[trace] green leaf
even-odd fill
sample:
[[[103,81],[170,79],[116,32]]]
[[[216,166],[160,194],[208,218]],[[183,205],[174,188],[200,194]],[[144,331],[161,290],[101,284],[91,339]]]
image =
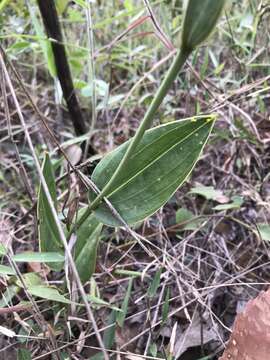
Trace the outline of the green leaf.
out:
[[[87,8],[87,4],[85,0],[75,0],[75,3],[84,8]]]
[[[2,0],[0,3],[0,11],[2,12],[5,7],[12,1],[10,0]]]
[[[66,352],[62,353],[61,351],[60,358],[62,360],[71,360],[71,359],[68,354],[69,353],[64,353]]]
[[[160,283],[160,277],[162,273],[162,268],[160,268],[155,274],[154,278],[149,288],[148,289],[147,295],[151,298],[155,296]]]
[[[3,265],[0,265],[0,275],[16,275],[16,273],[11,267]]]
[[[41,252],[58,252],[63,253],[62,241],[61,241],[56,223],[50,208],[48,200],[41,184],[40,184],[38,197],[37,212],[38,219],[39,223],[39,244]],[[50,159],[49,155],[50,154],[46,153],[42,168],[43,170],[43,174],[53,201],[56,207],[57,200],[55,179],[52,165]],[[62,269],[63,264],[56,262],[54,263],[50,263],[50,267],[54,270],[58,271]]]
[[[152,343],[149,348],[149,353],[154,357],[156,357],[158,352],[158,349],[156,344],[154,343]]]
[[[23,279],[25,284],[27,288],[30,287],[36,286],[43,285],[43,281],[38,273],[30,272],[28,273],[23,274]],[[21,279],[17,279],[16,282],[17,285],[21,287],[23,287],[23,285],[20,280]]]
[[[38,286],[34,286],[28,287],[28,290],[32,295],[48,300],[69,304],[71,303],[70,300],[66,299],[63,295],[59,293],[58,289],[44,285],[36,285]]]
[[[64,262],[65,259],[63,255],[59,253],[49,252],[45,253],[31,252],[25,252],[13,256],[13,260],[16,262],[30,262],[47,263]]]
[[[30,360],[32,359],[30,351],[26,349],[18,349],[17,356],[17,360]]]
[[[89,360],[104,360],[104,356],[102,352],[99,352],[89,358]]]
[[[214,187],[212,186],[197,186],[193,188],[192,188],[190,192],[192,194],[196,194],[204,197],[208,200],[215,200],[222,196],[224,196],[223,195],[222,191],[214,189]]]
[[[169,308],[170,292],[170,288],[168,288],[166,292],[164,303],[162,307],[162,324],[163,324],[167,321],[169,312]]]
[[[107,96],[109,89],[109,84],[108,84],[102,80],[96,79],[95,81],[95,85],[96,95],[101,98]],[[94,88],[93,84],[89,84],[91,85],[87,85],[81,89],[81,92],[82,96],[87,97],[92,97],[93,95],[93,88]]]
[[[66,8],[68,3],[68,0],[56,0],[56,7],[59,14],[62,15]]]
[[[262,239],[262,240],[266,241],[270,241],[270,225],[266,224],[264,224],[260,223],[262,224],[257,224],[257,225],[259,232],[260,236]]]
[[[131,0],[124,0],[124,6],[127,11],[133,11],[134,8],[133,3]]]
[[[118,176],[110,193],[106,196],[124,220],[129,224],[133,224],[142,220],[151,215],[164,205],[186,179],[191,172],[196,163],[207,140],[214,124],[213,117],[208,116],[172,122],[147,131],[136,149],[124,171]],[[103,188],[112,176],[119,164],[129,145],[130,140],[105,156],[95,169],[92,179],[100,190]],[[95,212],[95,216],[103,223],[110,226],[119,226],[121,224],[112,214],[105,204],[100,204]],[[90,200],[94,199],[96,195],[90,192]]]
[[[113,310],[110,315],[107,324],[109,327],[104,331],[104,335],[103,339],[105,348],[107,349],[111,349],[115,341],[115,325],[117,312],[114,310]]]
[[[243,198],[239,196],[236,196],[232,197],[232,202],[228,204],[224,204],[218,205],[213,208],[215,210],[221,211],[228,210],[239,209],[243,203]]]
[[[28,318],[24,320],[24,322],[25,326],[21,326],[19,329],[17,336],[18,341],[22,344],[28,344],[29,338],[29,332],[30,328],[34,333],[34,331],[38,331],[39,326],[30,318]],[[28,306],[31,310],[32,305],[31,302],[26,302],[25,301],[18,303],[20,304],[27,307]]]
[[[116,312],[113,310],[110,315],[107,323],[107,327],[105,331],[104,332],[103,340],[105,348],[109,350],[110,349],[111,349],[115,341],[115,331],[116,323],[115,325],[116,317]],[[104,360],[104,356],[102,352],[100,352],[90,357],[89,360]]]
[[[7,51],[8,52],[17,54],[21,52],[26,49],[29,49],[31,46],[30,42],[26,41],[17,41],[8,48]]]
[[[100,237],[101,230],[103,225],[92,215],[87,218],[87,219],[81,226],[78,230],[77,234],[77,238],[75,246],[75,255],[74,253],[75,262],[80,278],[83,283],[87,282],[91,277],[95,269],[96,265],[97,249]],[[86,208],[79,210],[79,219],[86,210]]]
[[[114,272],[115,276],[117,273],[117,275],[121,275],[129,277],[138,277],[142,276],[142,273],[137,271],[128,270],[122,269],[116,269]]]
[[[133,278],[130,278],[127,291],[126,292],[125,298],[124,298],[121,309],[122,311],[117,314],[117,322],[120,327],[123,327],[124,323],[127,313],[129,300],[131,295],[132,284],[133,282]]]
[[[0,242],[0,255],[6,255],[7,251],[6,247],[2,244]]]
[[[95,304],[102,306],[104,306],[112,309],[116,311],[121,312],[122,310],[114,306],[113,306],[109,303],[95,296],[91,295],[87,295],[88,300]]]
[[[197,218],[192,212],[184,208],[181,208],[176,211],[176,223],[179,224],[183,224],[182,230],[194,230],[198,228],[202,222],[202,219]]]
[[[48,70],[50,74],[54,79],[56,76],[56,71],[54,59],[53,55],[52,50],[51,42],[49,40],[45,39],[45,34],[44,34],[42,26],[39,19],[38,18],[34,7],[30,3],[29,8],[29,10],[31,19],[31,23],[32,23],[37,36],[38,36],[40,46],[44,55],[48,69]]]
[[[187,4],[184,20],[182,34],[182,49],[187,51],[193,49],[206,39],[214,29],[217,21],[224,7],[226,0],[199,0],[189,0]]]
[[[12,301],[13,297],[19,293],[20,289],[18,286],[14,285],[11,285],[7,287],[5,291],[1,293],[0,306],[0,308],[3,308],[7,306],[12,304]]]
[[[194,218],[194,214],[190,211],[184,208],[181,208],[176,211],[176,223],[184,223],[189,221],[193,219]]]
[[[39,274],[32,272],[27,273],[23,274],[23,280],[24,284],[22,282],[18,277],[14,280],[16,285],[20,287],[20,288],[24,288],[24,285],[27,287],[28,288],[35,286],[43,285],[44,283]]]

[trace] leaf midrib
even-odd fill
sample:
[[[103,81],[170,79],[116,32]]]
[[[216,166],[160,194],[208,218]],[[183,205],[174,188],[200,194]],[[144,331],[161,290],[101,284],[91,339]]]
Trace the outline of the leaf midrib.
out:
[[[110,193],[107,196],[107,198],[111,197],[113,195],[118,191],[119,191],[125,186],[129,183],[135,178],[137,177],[143,172],[150,167],[164,156],[169,152],[186,140],[195,133],[202,129],[204,127],[210,122],[206,120],[204,124],[203,124],[195,130],[193,130],[190,134],[183,138],[178,142],[174,144],[174,145],[167,149],[167,151],[162,153],[161,155],[156,158],[146,166],[144,167],[133,176],[131,177],[125,182]],[[159,137],[157,141],[161,138]],[[151,143],[152,144],[155,142]]]

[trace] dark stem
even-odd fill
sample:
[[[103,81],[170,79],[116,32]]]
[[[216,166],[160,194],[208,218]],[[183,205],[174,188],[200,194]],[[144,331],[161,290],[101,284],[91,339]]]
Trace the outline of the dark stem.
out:
[[[66,53],[65,47],[63,44],[63,39],[59,20],[54,0],[37,0],[38,5],[46,31],[48,38],[53,39],[51,43],[53,52],[57,76],[60,82],[66,104],[72,120],[76,135],[81,135],[87,133],[87,128],[83,116],[75,91]]]

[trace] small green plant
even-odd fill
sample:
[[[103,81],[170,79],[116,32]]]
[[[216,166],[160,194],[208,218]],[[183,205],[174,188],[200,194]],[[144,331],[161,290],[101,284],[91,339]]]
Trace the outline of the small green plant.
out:
[[[75,260],[81,280],[84,282],[90,278],[94,270],[98,240],[102,225],[115,226],[132,225],[143,220],[163,206],[189,175],[199,158],[214,125],[215,115],[203,115],[179,121],[175,121],[150,129],[158,109],[191,52],[212,32],[226,1],[219,0],[214,2],[209,0],[200,1],[190,0],[187,5],[184,20],[181,43],[174,60],[151,103],[134,137],[108,154],[100,161],[91,178],[98,190],[89,192],[89,206],[79,212],[78,219],[68,233],[68,240],[76,231],[77,239],[75,250]],[[45,195],[41,185],[40,189],[38,209],[40,242],[40,250],[48,252],[62,251],[62,244],[48,206]],[[49,159],[47,154],[44,163],[43,172],[51,193],[52,199],[56,201],[54,180]],[[55,263],[53,268],[58,269],[59,264]]]

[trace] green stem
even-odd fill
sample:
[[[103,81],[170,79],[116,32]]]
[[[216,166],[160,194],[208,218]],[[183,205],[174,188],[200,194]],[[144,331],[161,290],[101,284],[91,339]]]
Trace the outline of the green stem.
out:
[[[153,122],[155,114],[167,93],[172,84],[179,73],[189,54],[181,52],[179,52],[175,58],[167,74],[159,88],[141,123],[126,152],[116,170],[113,175],[109,181],[105,186],[100,193],[94,200],[90,206],[92,210],[95,209],[102,199],[104,197],[108,195],[112,188],[119,174],[125,170],[125,167],[136,148],[140,142],[146,130],[150,128]]]
[[[165,96],[167,95],[169,89],[176,78],[190,53],[191,52],[179,51],[176,56],[166,76],[161,84],[138,129],[135,135],[132,139],[128,148],[116,170],[111,178],[108,182],[104,187],[100,193],[93,201],[84,214],[75,226],[77,230],[83,223],[91,213],[99,204],[102,200],[105,197],[109,194],[112,189],[114,185],[115,181],[121,172],[125,171],[125,168],[130,158],[134,152],[136,148],[140,142],[146,130],[151,127],[156,113]],[[71,229],[71,233],[73,233],[75,229]]]

